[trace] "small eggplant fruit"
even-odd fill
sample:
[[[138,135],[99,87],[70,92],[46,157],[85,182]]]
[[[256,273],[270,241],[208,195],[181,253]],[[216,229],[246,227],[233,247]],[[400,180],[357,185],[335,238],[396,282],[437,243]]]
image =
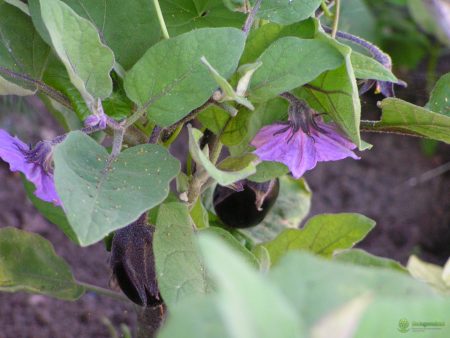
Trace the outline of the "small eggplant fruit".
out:
[[[110,265],[113,273],[113,277],[126,296],[132,301],[140,306],[151,307],[162,304],[162,300],[159,292],[156,276],[155,263],[152,243],[154,228],[153,226],[147,226],[140,218],[139,220],[116,232],[112,241]]]
[[[279,191],[279,179],[274,179],[262,183],[258,183],[246,180],[241,181],[235,184],[235,189],[218,185],[215,189],[213,197],[213,203],[215,211],[220,220],[226,225],[232,228],[246,228],[254,226],[261,223],[277,199]]]

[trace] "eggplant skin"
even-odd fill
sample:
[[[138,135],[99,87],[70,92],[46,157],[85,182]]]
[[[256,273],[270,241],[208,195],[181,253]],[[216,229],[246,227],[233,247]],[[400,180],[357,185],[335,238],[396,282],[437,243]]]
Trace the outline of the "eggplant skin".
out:
[[[213,201],[215,211],[220,220],[227,226],[231,228],[247,228],[255,226],[262,222],[267,214],[275,203],[279,193],[279,181],[277,178],[267,192],[263,202],[258,211],[257,200],[257,189],[253,183],[252,184],[244,183],[242,191],[235,191],[227,187],[217,185],[214,192]]]

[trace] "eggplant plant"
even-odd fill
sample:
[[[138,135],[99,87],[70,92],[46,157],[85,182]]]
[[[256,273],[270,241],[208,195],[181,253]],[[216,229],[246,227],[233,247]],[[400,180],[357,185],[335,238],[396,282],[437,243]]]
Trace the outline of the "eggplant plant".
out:
[[[433,337],[450,337],[450,262],[444,267],[432,266],[413,256],[407,266],[354,248],[375,226],[375,221],[356,213],[321,214],[304,221],[310,206],[311,192],[303,176],[320,162],[361,159],[372,146],[363,140],[365,132],[392,133],[450,143],[450,74],[440,77],[425,108],[395,97],[395,88],[408,85],[394,74],[392,58],[375,44],[358,35],[358,30],[342,31],[346,8],[362,1],[288,0],[102,0],[0,0],[0,95],[38,96],[65,130],[65,134],[30,145],[9,131],[0,129],[0,159],[9,164],[9,170],[23,174],[25,190],[38,211],[75,243],[83,247],[103,241],[110,254],[110,265],[115,291],[76,280],[67,264],[43,236],[10,227],[0,228],[0,292],[24,291],[74,301],[90,291],[136,304],[138,320],[135,337],[230,337],[243,338],[338,337],[402,337],[411,332],[433,330]],[[445,1],[386,1],[386,10],[407,2],[417,21],[444,46],[449,46],[449,9]],[[361,120],[361,94],[379,92],[380,120]],[[168,151],[177,146],[185,154],[176,158]],[[188,142],[178,141],[187,133]]]

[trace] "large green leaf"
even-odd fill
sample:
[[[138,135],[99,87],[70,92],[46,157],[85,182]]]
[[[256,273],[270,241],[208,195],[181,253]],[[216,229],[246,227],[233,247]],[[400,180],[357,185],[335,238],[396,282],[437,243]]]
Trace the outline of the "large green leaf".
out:
[[[246,230],[242,230],[253,238],[257,242],[265,242],[273,239],[287,228],[297,228],[300,223],[309,212],[311,203],[312,194],[305,180],[304,179],[296,180],[292,179],[287,176],[279,177],[280,183],[280,190],[279,195],[274,205],[261,224]]]
[[[450,73],[447,73],[440,78],[435,85],[431,93],[429,102],[427,104],[427,108],[433,112],[443,114],[450,117]]]
[[[64,232],[64,234],[74,242],[78,244],[77,236],[70,225],[64,212],[61,208],[56,206],[52,203],[46,202],[42,200],[34,195],[35,187],[32,183],[27,180],[22,176],[22,180],[28,197],[36,208],[47,220],[56,225]]]
[[[99,97],[101,99],[107,98],[111,93],[112,89],[112,80],[109,75],[114,65],[114,56],[112,51],[107,46],[103,44],[96,28],[91,22],[80,16],[72,9],[67,5],[59,0],[40,0],[41,15],[51,39],[52,44],[61,60],[64,64],[70,77],[71,81],[80,92],[88,105],[94,105]]]
[[[245,64],[254,62],[264,51],[267,48],[276,40],[282,37],[291,36],[302,38],[313,38],[316,31],[316,26],[315,21],[308,19],[295,24],[287,25],[287,26],[274,23],[268,23],[256,29],[251,31],[247,39],[244,51],[239,64]]]
[[[56,255],[53,247],[50,242],[38,235],[30,233],[15,228],[8,227],[0,229],[0,291],[14,292],[19,291],[24,291],[42,294],[62,299],[71,300],[76,300],[84,293],[84,289],[75,282],[69,267],[63,259]]]
[[[370,294],[375,300],[382,299],[389,299],[392,306],[402,300],[416,298],[422,301],[426,299],[437,302],[440,298],[435,292],[426,285],[413,279],[406,274],[386,269],[372,268],[325,260],[303,252],[292,252],[287,255],[270,271],[269,276],[272,281],[277,284],[280,289],[296,308],[297,315],[303,318],[308,326],[314,323],[325,314],[345,304],[353,298]],[[398,314],[388,321],[396,323],[388,329],[395,332],[399,318]],[[363,337],[378,337],[375,330]],[[404,311],[408,310],[407,306],[403,305],[399,307]],[[383,337],[392,337],[392,335],[383,335]],[[334,337],[331,332],[329,337]]]
[[[162,41],[150,48],[147,52],[128,73],[125,79],[125,89],[129,98],[136,102],[139,108],[147,111],[150,119],[162,126],[167,126],[177,121],[202,104],[211,96],[217,85],[205,66],[201,63],[200,58],[204,55],[209,62],[223,77],[228,78],[235,70],[244,46],[245,38],[242,31],[232,28],[206,28],[193,31],[168,40]]]
[[[386,68],[379,62],[372,58],[352,50],[351,55],[351,62],[354,72],[356,78],[361,79],[371,79],[383,81],[388,81],[396,83],[398,80],[392,73],[391,71]]]
[[[396,98],[387,98],[382,101],[380,105],[382,109],[382,118],[380,122],[371,123],[369,127],[372,130],[412,133],[417,135],[436,140],[450,143],[450,116],[432,112],[426,109]]]
[[[277,40],[269,46],[257,60],[262,62],[262,66],[255,72],[252,78],[249,90],[250,101],[266,101],[274,97],[283,92],[291,90],[311,81],[324,72],[328,70],[335,69],[343,63],[343,58],[339,51],[328,43],[324,41],[306,39],[302,39],[295,37],[284,37]]]
[[[41,80],[50,51],[50,49],[40,37],[34,28],[30,17],[17,8],[0,0],[0,66],[35,80]],[[4,71],[0,70],[0,95],[31,95],[37,90],[36,86],[29,81],[25,81],[5,75]]]
[[[204,235],[199,237],[201,247],[204,254],[208,269],[217,285],[218,292],[217,299],[220,305],[219,310],[223,321],[227,323],[228,337],[243,338],[271,338],[275,337],[286,338],[296,338],[303,337],[303,329],[301,319],[294,313],[293,308],[287,299],[282,296],[280,291],[272,285],[269,281],[250,269],[248,265],[222,242],[213,236]]]
[[[210,287],[202,258],[195,239],[195,235],[187,206],[178,202],[162,203],[158,209],[154,242],[154,249],[158,283],[161,294],[166,304],[170,307],[186,298],[195,298],[210,291]]]
[[[267,1],[262,1],[260,9],[257,14],[259,18],[282,24],[289,24],[303,20],[313,15],[315,11],[321,4],[321,0],[304,0],[300,1],[292,0],[265,0]]]
[[[170,36],[177,35],[196,29],[210,27],[232,27],[239,28],[243,26],[245,19],[244,13],[232,12],[226,8],[222,0],[207,0],[203,1],[189,0],[161,0],[160,4]]]
[[[271,241],[263,244],[269,251],[272,263],[276,263],[286,252],[293,250],[304,250],[327,257],[331,257],[334,251],[338,249],[347,249],[353,247],[357,242],[361,241],[374,226],[374,221],[360,214],[343,213],[341,214],[324,214],[315,216],[308,220],[303,229],[285,229],[278,237]]]
[[[105,42],[114,52],[116,59],[125,69],[129,69],[145,52],[147,49],[160,40],[161,33],[154,6],[152,1],[144,0],[106,0],[102,1],[82,0],[62,0],[69,6],[79,15],[92,22],[96,27],[100,35]],[[50,43],[50,38],[42,20],[39,2],[41,0],[29,0],[30,11],[35,25],[41,35]]]
[[[219,184],[224,186],[228,185],[252,175],[256,171],[254,162],[255,158],[249,156],[245,158],[245,161],[240,160],[241,167],[236,168],[236,170],[231,170],[234,168],[225,168],[222,170],[218,168],[210,161],[208,157],[200,148],[199,142],[203,134],[198,130],[190,126],[188,127],[189,133],[189,148],[191,156],[197,163],[203,166],[210,176],[216,180]]]
[[[68,219],[79,240],[80,244],[84,246],[97,242],[110,232],[125,226],[133,222],[145,211],[159,204],[167,197],[169,190],[169,183],[178,173],[181,165],[162,146],[147,144],[138,146],[127,149],[109,163],[109,153],[91,138],[80,132],[71,132],[63,143],[57,146],[54,153],[56,190],[61,199]]]
[[[336,69],[325,72],[316,79],[298,91],[296,93],[307,99],[308,103],[315,109],[321,112],[329,114],[334,121],[341,127],[355,144],[361,149],[360,128],[360,124],[361,108],[356,80],[351,60],[352,51],[350,47],[343,45],[322,32],[318,32],[317,37],[320,41],[326,42],[340,52],[345,59],[345,63]]]

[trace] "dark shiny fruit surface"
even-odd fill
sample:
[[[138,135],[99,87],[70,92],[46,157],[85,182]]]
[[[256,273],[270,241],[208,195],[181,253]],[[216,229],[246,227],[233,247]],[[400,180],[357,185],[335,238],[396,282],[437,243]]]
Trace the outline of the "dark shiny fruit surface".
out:
[[[218,185],[214,191],[213,202],[215,211],[220,220],[226,225],[233,228],[246,228],[255,226],[262,222],[269,211],[274,204],[278,196],[279,190],[279,179],[274,180],[262,183],[256,183],[248,181],[243,181],[241,191],[236,191],[232,189]]]

